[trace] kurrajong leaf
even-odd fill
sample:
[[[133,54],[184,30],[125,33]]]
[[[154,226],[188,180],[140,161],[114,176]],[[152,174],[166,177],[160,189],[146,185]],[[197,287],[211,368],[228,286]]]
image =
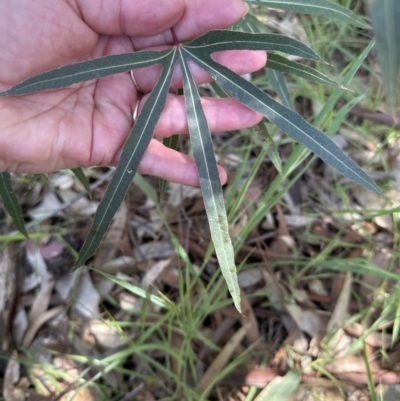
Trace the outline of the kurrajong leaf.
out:
[[[330,138],[312,126],[297,113],[278,103],[268,95],[244,79],[225,67],[213,61],[210,57],[207,59],[195,57],[194,61],[207,72],[229,93],[243,104],[263,115],[294,140],[302,144],[311,150],[328,164],[348,178],[381,195],[381,191],[374,181],[353,161],[344,154]]]
[[[246,0],[247,3],[285,10],[295,13],[307,14],[314,15],[337,20],[353,24],[361,27],[368,28],[368,26],[365,22],[349,9],[327,0]],[[382,2],[382,0],[377,1]]]
[[[162,62],[170,51],[147,51],[145,52],[139,52],[107,56],[91,60],[69,65],[34,76],[11,88],[10,90],[0,93],[0,97],[9,96],[22,95],[45,90],[52,90],[67,87],[73,84],[100,78],[107,76],[153,65]]]
[[[291,61],[277,54],[270,54],[268,58],[267,70],[270,69],[284,73],[293,74],[297,76],[314,82],[319,84],[328,85],[336,87],[340,86],[335,82],[330,79],[325,75],[316,70],[315,69],[299,63]]]
[[[0,175],[0,195],[3,200],[5,208],[10,215],[14,222],[18,230],[27,238],[29,238],[28,234],[26,230],[22,210],[12,186],[12,182],[10,173],[6,172],[2,172]]]
[[[166,99],[170,85],[174,65],[176,61],[176,53],[170,51],[169,55],[162,60],[162,73],[157,83],[142,110],[125,144],[118,166],[103,198],[95,214],[92,226],[87,236],[74,268],[77,268],[83,264],[94,254],[106,232],[118,208],[122,202],[136,172],[142,157],[148,146],[153,135],[154,130],[165,104]]]
[[[371,178],[339,149],[328,137],[305,121],[301,116],[273,99],[252,84],[225,67],[212,60],[211,54],[217,51],[240,49],[276,51],[317,60],[321,60],[311,49],[295,40],[278,35],[248,33],[229,31],[212,31],[189,43],[176,46],[169,50],[159,51],[145,51],[115,56],[109,56],[64,67],[31,78],[0,94],[0,96],[20,95],[42,90],[50,90],[68,86],[76,83],[155,64],[161,64],[162,68],[161,76],[144,106],[125,144],[119,164],[95,215],[93,223],[79,256],[75,267],[82,265],[93,255],[104,235],[127,191],[144,153],[152,137],[154,130],[165,104],[175,64],[179,63],[183,72],[188,119],[193,147],[212,235],[219,261],[230,292],[237,308],[241,308],[233,250],[228,231],[228,226],[216,164],[209,132],[196,89],[188,67],[192,61],[205,70],[221,88],[239,101],[262,114],[290,137],[307,147],[342,174],[360,184],[380,194],[380,190]]]
[[[189,130],[194,155],[199,175],[199,179],[202,191],[211,234],[222,273],[225,279],[237,310],[241,313],[240,298],[240,293],[234,257],[234,250],[230,237],[227,217],[219,175],[210,132],[197,89],[196,85],[190,73],[188,62],[188,54],[182,48],[180,52],[182,63],[181,62],[184,84],[184,93],[185,97]]]
[[[189,51],[193,49],[197,55],[208,55],[215,52],[230,50],[254,50],[277,51],[300,57],[319,61],[323,61],[311,48],[296,40],[282,35],[272,34],[253,33],[219,30],[211,31],[204,35],[183,46],[183,47]]]

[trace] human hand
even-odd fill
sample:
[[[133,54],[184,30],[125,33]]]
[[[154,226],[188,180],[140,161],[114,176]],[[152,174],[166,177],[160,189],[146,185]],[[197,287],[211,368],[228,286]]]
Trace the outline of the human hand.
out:
[[[6,90],[33,75],[79,61],[103,56],[153,48],[163,48],[174,43],[171,27],[180,42],[188,41],[212,29],[227,28],[245,14],[245,4],[240,0],[42,0],[34,2],[27,0],[3,0],[0,4],[0,91]],[[129,74],[120,74],[54,91],[0,99],[0,171],[28,173],[44,173],[66,168],[116,165],[133,122],[132,114],[138,102],[144,100],[155,84],[160,72],[155,66],[135,72],[136,88]],[[198,185],[197,169],[193,160],[187,156],[166,147],[153,138],[139,166],[139,172],[190,185]],[[261,116],[232,99],[203,98],[203,105],[211,131],[233,130],[257,124]],[[187,133],[188,129],[183,96],[170,95],[153,135],[158,138]],[[231,51],[218,53],[213,56],[215,60],[241,74],[262,68],[266,60],[265,52]],[[192,72],[197,84],[209,81],[209,77],[199,68],[193,65]],[[180,71],[175,70],[171,89],[176,89],[181,85]],[[221,182],[225,182],[227,173],[220,167]]]

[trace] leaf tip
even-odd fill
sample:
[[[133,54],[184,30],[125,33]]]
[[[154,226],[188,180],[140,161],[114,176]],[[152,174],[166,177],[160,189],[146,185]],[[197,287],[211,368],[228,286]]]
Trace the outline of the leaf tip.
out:
[[[239,295],[239,299],[234,299],[233,297],[234,305],[235,307],[238,312],[243,316],[244,316],[242,311],[240,297]]]

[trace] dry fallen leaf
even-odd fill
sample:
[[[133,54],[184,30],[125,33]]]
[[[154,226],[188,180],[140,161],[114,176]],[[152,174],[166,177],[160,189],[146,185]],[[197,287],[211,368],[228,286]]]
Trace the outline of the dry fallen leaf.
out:
[[[100,299],[100,295],[94,286],[92,282],[90,274],[87,269],[81,269],[80,274],[80,281],[78,289],[76,295],[76,302],[75,307],[77,312],[82,316],[91,319],[100,317],[99,305]]]
[[[125,233],[127,227],[129,215],[128,214],[128,206],[125,200],[121,205],[116,213],[110,226],[104,238],[95,254],[95,258],[93,264],[94,268],[104,271],[106,270],[102,267],[106,264],[114,260],[118,250],[117,245],[117,241],[119,241]]]
[[[226,344],[211,364],[199,382],[198,387],[202,392],[204,397],[211,389],[211,387],[215,380],[218,375],[226,365],[233,353],[236,349],[242,340],[245,336],[248,329],[249,322],[238,330]]]
[[[125,345],[126,341],[123,332],[119,329],[118,325],[112,322],[108,322],[100,320],[91,320],[88,325],[90,332],[94,337],[98,346],[105,350],[109,350],[117,348]]]
[[[25,393],[24,389],[17,386],[17,384],[20,378],[20,364],[18,360],[18,356],[15,351],[12,356],[9,360],[4,377],[3,386],[3,396],[5,401],[25,401]]]

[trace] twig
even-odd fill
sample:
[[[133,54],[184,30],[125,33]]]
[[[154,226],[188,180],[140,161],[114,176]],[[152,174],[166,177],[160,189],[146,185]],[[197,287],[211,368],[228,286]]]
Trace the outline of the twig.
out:
[[[355,104],[349,111],[350,114],[376,123],[394,128],[398,130],[400,129],[400,122],[398,118],[395,120],[392,116],[382,113],[378,112],[374,112],[359,106]],[[344,102],[339,102],[339,106],[344,106]]]

